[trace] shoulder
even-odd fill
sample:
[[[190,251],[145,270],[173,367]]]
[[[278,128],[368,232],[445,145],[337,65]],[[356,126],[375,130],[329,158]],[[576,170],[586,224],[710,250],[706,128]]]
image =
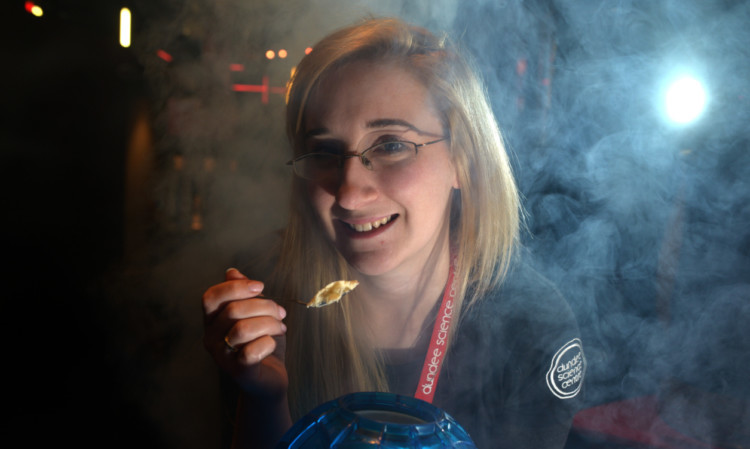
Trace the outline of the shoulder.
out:
[[[466,428],[480,447],[498,447],[501,441],[514,448],[563,447],[574,414],[580,408],[582,388],[586,364],[575,316],[564,297],[553,284],[520,258],[515,262],[503,283],[488,293],[462,315],[451,353],[446,359],[445,372],[438,387],[440,404]]]
[[[538,386],[538,394],[564,399],[574,398],[580,391],[586,366],[583,345],[575,316],[567,301],[555,286],[523,259],[517,259],[502,284],[490,292],[464,315],[461,321],[458,339],[465,345],[491,352],[493,359],[497,361],[495,368],[505,373],[505,380],[513,379],[516,388],[528,382]]]
[[[465,314],[465,325],[469,327],[478,327],[482,330],[492,329],[496,331],[511,332],[517,336],[519,332],[524,335],[533,334],[535,342],[541,340],[553,344],[555,340],[578,336],[578,328],[575,317],[568,303],[555,285],[537,271],[523,257],[515,260],[502,283],[490,291]],[[559,335],[558,339],[552,336]]]

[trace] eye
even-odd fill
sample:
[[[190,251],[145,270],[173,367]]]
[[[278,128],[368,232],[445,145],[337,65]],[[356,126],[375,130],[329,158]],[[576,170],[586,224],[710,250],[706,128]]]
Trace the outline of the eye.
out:
[[[371,152],[372,157],[392,157],[407,154],[412,151],[412,145],[406,142],[398,141],[388,141],[380,143],[376,146],[372,147]]]
[[[325,152],[317,152],[315,153],[306,153],[295,160],[295,171],[304,178],[314,180],[318,180],[330,173],[335,172],[340,168],[341,160],[337,154]]]
[[[336,142],[330,141],[318,141],[313,143],[307,147],[307,153],[318,153],[330,155],[338,155],[343,154],[344,150],[342,145]]]

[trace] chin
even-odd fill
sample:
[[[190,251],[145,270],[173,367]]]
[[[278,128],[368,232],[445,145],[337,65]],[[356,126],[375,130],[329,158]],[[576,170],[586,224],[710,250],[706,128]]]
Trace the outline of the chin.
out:
[[[392,254],[356,253],[340,250],[341,253],[350,266],[351,266],[359,273],[366,276],[375,276],[384,274],[394,269],[396,265]]]

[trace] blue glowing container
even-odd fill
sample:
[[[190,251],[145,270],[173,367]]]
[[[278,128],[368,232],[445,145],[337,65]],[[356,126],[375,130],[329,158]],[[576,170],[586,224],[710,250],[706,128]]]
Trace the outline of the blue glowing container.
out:
[[[317,407],[301,419],[284,435],[277,448],[311,449],[316,448],[361,449],[378,447],[383,448],[414,448],[445,449],[450,448],[477,449],[466,431],[447,413],[427,402],[411,397],[388,393],[370,392],[363,392],[346,395]]]

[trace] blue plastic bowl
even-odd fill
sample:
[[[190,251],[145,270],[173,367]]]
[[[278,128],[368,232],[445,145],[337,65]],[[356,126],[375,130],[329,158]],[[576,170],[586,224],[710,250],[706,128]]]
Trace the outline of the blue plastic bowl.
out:
[[[380,392],[362,392],[347,395],[320,405],[298,421],[282,438],[277,448],[328,448],[347,449],[380,447],[385,448],[418,448],[441,449],[452,448],[477,449],[466,431],[447,413],[429,403],[412,397]]]

